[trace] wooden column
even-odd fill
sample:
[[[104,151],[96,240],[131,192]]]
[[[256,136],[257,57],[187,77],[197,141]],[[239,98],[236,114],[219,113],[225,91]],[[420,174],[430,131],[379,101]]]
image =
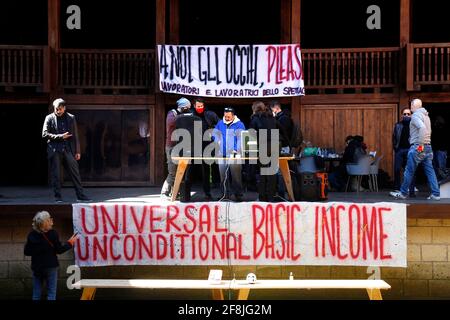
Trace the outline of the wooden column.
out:
[[[57,93],[58,71],[58,55],[60,48],[61,41],[60,30],[60,0],[48,0],[48,44],[47,61],[45,61],[46,67],[46,75],[43,77],[46,82],[44,86],[48,91],[50,95],[51,100],[56,97]]]
[[[411,21],[412,17],[411,4],[411,0],[400,0],[400,46],[401,50],[400,61],[400,74],[399,111],[399,115],[402,108],[408,105],[409,98],[407,90],[412,88],[413,74],[414,76],[413,64],[408,61],[411,57],[408,57],[408,46],[411,40]]]
[[[169,29],[170,27],[169,42],[171,44],[179,44],[179,0],[170,0],[170,6],[169,10],[170,12],[170,16]]]
[[[280,10],[280,43],[283,44],[290,44],[291,42],[291,0],[281,0],[280,5],[281,3]]]
[[[301,13],[301,0],[291,0],[291,39],[291,43],[295,44],[296,43],[300,43],[301,35],[300,25]],[[300,124],[301,104],[301,97],[293,97],[291,102],[292,114],[293,119],[296,123]]]
[[[152,128],[152,132],[154,136],[154,143],[152,147],[152,151],[154,154],[154,160],[151,164],[152,184],[157,185],[161,185],[164,180],[165,176],[164,174],[166,165],[165,156],[165,96],[159,89],[159,64],[156,60],[155,67],[156,65],[155,98],[155,107]],[[166,44],[166,0],[156,0],[156,44]],[[157,47],[156,52],[155,59],[158,59]],[[170,0],[170,4],[175,1]]]

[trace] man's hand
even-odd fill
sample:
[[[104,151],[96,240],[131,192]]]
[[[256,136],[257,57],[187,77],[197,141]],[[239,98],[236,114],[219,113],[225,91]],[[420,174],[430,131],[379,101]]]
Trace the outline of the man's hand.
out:
[[[75,155],[75,159],[76,161],[80,160],[81,156],[81,154],[80,153],[76,153]]]
[[[422,145],[418,145],[416,149],[419,153],[422,153],[424,150],[424,146]]]
[[[63,139],[65,140],[70,138],[71,136],[72,138],[72,134],[68,133],[70,132],[65,132],[63,135]]]
[[[71,236],[72,237],[68,239],[67,242],[73,247],[75,242],[79,237],[78,233],[75,233],[75,234]]]

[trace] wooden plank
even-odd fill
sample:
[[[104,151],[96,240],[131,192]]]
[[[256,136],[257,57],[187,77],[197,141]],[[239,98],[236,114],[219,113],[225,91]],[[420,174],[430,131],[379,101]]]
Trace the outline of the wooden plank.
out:
[[[95,295],[96,291],[96,288],[84,288],[83,291],[81,298],[81,300],[94,300]]]
[[[411,4],[411,0],[400,0],[400,47],[404,47],[405,46],[410,42],[411,36],[411,8],[412,10]]]
[[[169,11],[170,13],[169,18],[170,16],[169,29],[170,29],[169,38],[170,44],[178,44],[179,42],[179,18],[180,14],[179,9],[179,0],[170,0]]]
[[[380,290],[378,289],[367,289],[367,290],[369,297],[370,300],[382,300],[382,296]]]
[[[291,43],[291,0],[281,0],[280,3],[280,38],[281,44],[287,44]]]
[[[300,31],[301,23],[301,0],[291,0],[291,43],[298,44],[302,43],[301,42],[301,29]]]

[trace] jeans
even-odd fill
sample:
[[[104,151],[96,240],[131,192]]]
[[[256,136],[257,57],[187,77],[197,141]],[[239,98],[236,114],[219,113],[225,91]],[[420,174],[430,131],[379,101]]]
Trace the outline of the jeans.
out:
[[[242,180],[242,176],[241,172],[242,164],[234,164],[226,163],[223,161],[219,161],[219,169],[221,180],[221,189],[225,195],[229,196],[232,193],[241,197],[243,193]],[[226,183],[225,188],[224,187],[224,183],[226,177]],[[228,165],[229,167],[228,172],[226,176]],[[231,174],[231,184],[230,181],[230,172]]]
[[[407,165],[405,169],[404,175],[404,179],[402,184],[400,190],[403,195],[407,195],[412,181],[414,177],[417,166],[422,163],[424,170],[426,176],[430,187],[432,195],[436,196],[440,196],[440,191],[435,172],[432,164],[433,158],[433,153],[430,145],[424,145],[424,151],[420,153],[416,150],[417,145],[412,145],[409,150],[408,153]]]
[[[394,187],[395,191],[400,189],[401,181],[400,174],[402,169],[407,161],[409,149],[403,149],[403,148],[395,151],[394,166]],[[414,176],[411,183],[410,188],[409,194],[414,194],[415,184],[415,176]]]
[[[54,268],[49,268],[43,269],[41,274],[38,276],[33,272],[32,280],[33,282],[33,287],[32,300],[40,300],[41,298],[42,289],[44,282],[46,282],[47,290],[47,300],[56,300],[57,285],[58,273],[58,268],[56,267]]]

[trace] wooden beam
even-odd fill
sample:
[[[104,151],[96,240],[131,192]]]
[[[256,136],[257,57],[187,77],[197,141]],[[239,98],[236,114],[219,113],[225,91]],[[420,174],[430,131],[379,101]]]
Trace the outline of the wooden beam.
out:
[[[170,5],[169,10],[170,14],[169,29],[170,27],[169,36],[169,43],[172,44],[179,44],[179,0],[170,0]]]
[[[287,44],[291,43],[291,0],[281,0],[280,5],[280,43],[283,44]]]
[[[300,45],[301,35],[301,29],[300,31],[301,23],[301,0],[292,0],[291,7],[291,43],[299,43]]]
[[[301,102],[303,105],[310,104],[368,104],[391,103],[398,103],[399,98],[398,94],[330,94],[328,95],[306,95],[301,98]]]
[[[45,55],[48,57],[46,62],[48,66],[44,69],[51,73],[43,78],[49,83],[44,84],[44,88],[50,92],[50,99],[52,100],[55,96],[55,91],[57,87],[58,77],[58,55],[60,48],[61,43],[60,28],[60,0],[48,0],[48,53]],[[50,111],[50,105],[49,108]]]
[[[149,164],[151,165],[150,172],[152,172],[151,180],[153,184],[161,184],[164,180],[164,176],[166,164],[165,157],[165,96],[159,89],[159,64],[157,60],[154,66],[156,66],[155,71],[156,75],[155,82],[155,101],[154,122],[151,129],[153,134],[155,137],[155,142],[152,147],[152,151],[154,154],[154,162]],[[166,13],[166,0],[156,0],[156,44],[166,44],[166,19],[165,21]],[[156,52],[156,60],[158,55]]]
[[[156,102],[155,95],[80,95],[72,94],[70,95],[64,95],[65,100],[70,104],[89,105],[154,105]]]
[[[411,91],[413,87],[413,78],[414,74],[413,67],[413,61],[411,61],[410,51],[411,49],[409,45],[411,38],[411,0],[400,0],[400,70],[399,103],[398,107],[399,111],[398,114],[400,114],[400,110],[408,105],[408,96],[407,91]]]
[[[412,19],[411,12],[411,0],[400,0],[400,46],[401,48],[406,46],[411,40],[411,17]]]

